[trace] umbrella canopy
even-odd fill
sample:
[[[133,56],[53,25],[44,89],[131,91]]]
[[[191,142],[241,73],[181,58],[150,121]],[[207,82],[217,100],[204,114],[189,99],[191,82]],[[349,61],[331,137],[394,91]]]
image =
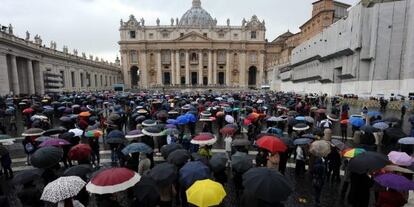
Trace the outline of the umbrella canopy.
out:
[[[31,128],[27,130],[21,135],[24,136],[39,136],[43,135],[44,131],[43,129],[37,128]]]
[[[145,127],[149,127],[158,125],[157,124],[157,122],[156,121],[151,119],[148,119],[144,121],[143,120],[142,125]]]
[[[265,120],[268,122],[279,122],[286,121],[286,120],[280,117],[279,117],[271,116],[273,117],[269,117],[269,118]]]
[[[90,182],[86,186],[86,190],[91,193],[96,194],[109,194],[118,192],[123,191],[133,186],[140,181],[141,176],[137,173],[133,171],[126,168],[110,168],[101,171],[92,178]]]
[[[54,146],[59,146],[70,145],[71,143],[63,139],[49,139],[47,140],[42,142],[39,146],[39,147]]]
[[[249,146],[251,144],[249,140],[247,139],[233,139],[232,143],[231,144],[236,147],[237,146]]]
[[[340,150],[344,150],[348,148],[348,146],[344,143],[341,141],[337,139],[333,139],[332,138],[331,143]]]
[[[195,181],[200,180],[206,179],[210,178],[210,170],[206,165],[199,161],[193,161],[187,163],[180,169],[179,174],[179,181],[186,189],[192,185]]]
[[[372,126],[368,125],[365,125],[361,127],[360,130],[366,133],[372,133],[377,132],[380,130]]]
[[[165,160],[166,158],[167,160],[168,155],[174,151],[179,149],[183,149],[183,146],[180,144],[174,143],[170,143],[172,144],[165,145],[161,147],[161,153]]]
[[[102,136],[103,134],[104,133],[100,130],[90,130],[85,133],[85,137],[92,138],[98,138]]]
[[[255,195],[256,198],[265,201],[269,203],[274,203],[284,201],[286,201],[290,195],[293,191],[293,187],[291,183],[281,174],[277,170],[273,169],[265,168],[253,168],[243,174],[243,185],[245,188],[245,190]]]
[[[356,127],[360,127],[364,125],[365,125],[365,119],[364,121],[363,117],[355,116],[351,116],[350,120],[349,118],[349,122],[352,126]]]
[[[310,153],[311,153],[316,156],[320,157],[324,157],[328,155],[331,151],[331,147],[329,142],[324,140],[316,140],[318,141],[314,141],[310,146],[310,150],[309,148]]]
[[[209,133],[201,133],[192,139],[191,142],[192,144],[203,145],[210,145],[214,144],[217,140],[215,136]]]
[[[346,158],[354,158],[356,156],[361,155],[359,154],[363,153],[367,151],[361,148],[349,148],[342,151],[342,156]]]
[[[78,128],[73,128],[75,129],[71,129],[68,131],[73,133],[75,137],[81,137],[83,134],[83,130],[82,130]]]
[[[42,175],[44,171],[43,169],[28,169],[30,170],[26,170],[16,173],[16,174],[13,178],[12,183],[16,185],[23,185],[30,182],[35,180],[41,178]]]
[[[389,164],[389,161],[385,155],[379,153],[366,151],[368,152],[361,153],[360,155],[359,155],[350,160],[348,167],[348,169],[352,172],[359,173],[357,174],[362,174],[370,172],[381,169],[382,168]]]
[[[273,154],[279,152],[283,152],[287,150],[287,147],[285,143],[284,145],[284,142],[278,138],[274,136],[264,136],[257,140],[256,144],[260,147],[268,150]]]
[[[160,194],[155,181],[150,177],[148,176],[143,176],[139,182],[134,186],[134,194],[137,199],[142,203],[149,204],[146,206],[157,206],[159,202],[160,198]]]
[[[167,186],[175,182],[177,178],[177,171],[176,167],[172,164],[168,163],[165,162],[157,165],[152,169],[150,170],[148,175],[155,181],[158,186]]]
[[[200,180],[195,182],[190,188],[186,190],[187,201],[190,203],[200,207],[216,206],[220,204],[226,195],[226,193],[222,185],[209,179],[204,179],[206,180]]]
[[[63,127],[57,127],[59,128],[55,128],[47,130],[41,135],[45,136],[48,136],[61,134],[66,132],[67,130]]]
[[[173,164],[177,166],[182,166],[190,160],[191,156],[187,150],[183,149],[179,149],[172,152],[168,155],[167,160],[168,162]]]
[[[66,199],[74,197],[82,190],[86,183],[79,177],[75,176],[70,176],[66,177],[61,177],[53,181],[46,185],[43,191],[42,195],[40,199],[46,201],[54,203],[65,200]]]
[[[190,121],[189,117],[185,115],[180,115],[182,116],[178,116],[176,119],[178,125],[185,125],[189,123]]]
[[[93,169],[91,165],[87,164],[81,164],[83,165],[79,165],[73,166],[65,170],[63,175],[66,176],[78,176],[82,178],[85,178],[87,174],[92,173],[93,171]]]
[[[235,122],[234,117],[230,115],[226,115],[225,118],[225,120],[226,122],[231,124]]]
[[[143,134],[154,137],[161,136],[165,135],[162,133],[163,131],[162,129],[156,126],[152,126],[150,127],[145,127],[142,131]]]
[[[30,114],[34,112],[35,111],[31,108],[27,108],[23,110],[22,113],[26,114]]]
[[[83,111],[85,112],[82,112],[78,115],[81,117],[87,117],[91,116],[91,113],[87,111]]]
[[[400,144],[409,145],[414,145],[414,137],[404,137],[406,138],[402,138],[398,140],[399,145]]]
[[[241,173],[243,173],[253,167],[252,160],[247,153],[239,152],[237,152],[231,156],[231,160],[232,160],[231,164],[233,169],[238,172]]]
[[[309,116],[305,116],[304,119],[306,122],[313,124],[314,122],[314,118],[313,118]]]
[[[298,123],[294,125],[293,130],[298,131],[304,131],[309,129],[310,128],[307,124],[303,123]]]
[[[133,130],[128,132],[125,137],[125,138],[130,139],[137,138],[145,136],[141,131],[142,130],[136,129],[138,130]]]
[[[373,124],[373,127],[380,130],[384,130],[388,128],[389,128],[389,124],[388,124],[384,122],[380,122]]]
[[[69,150],[68,155],[69,159],[74,160],[84,160],[89,158],[91,154],[92,150],[90,146],[87,144],[79,144],[74,146]]]
[[[414,174],[414,171],[411,170],[406,168],[401,167],[397,165],[388,165],[383,168],[383,169],[388,172],[399,172],[407,174]]]
[[[413,164],[414,160],[414,158],[407,154],[408,153],[403,152],[391,151],[388,155],[388,159],[394,164],[402,166],[411,166]]]
[[[35,139],[35,141],[39,142],[43,142],[47,140],[52,139],[51,137],[45,136],[41,136]]]
[[[146,153],[144,154],[152,153],[153,151],[153,149],[151,147],[144,143],[132,143],[122,149],[122,153],[125,155],[126,155],[139,152],[140,153]]]
[[[225,127],[221,129],[220,128],[220,133],[224,135],[222,136],[228,136],[226,135],[231,136],[238,130],[232,127]]]
[[[63,156],[63,150],[60,148],[49,146],[45,147],[44,147],[37,150],[31,155],[30,159],[31,163],[34,167],[41,168],[47,168],[51,167],[55,165],[60,161]]]
[[[211,167],[214,173],[215,172],[220,172],[225,170],[226,169],[226,165],[228,160],[226,154],[222,153],[214,153],[209,161]]]
[[[297,140],[296,138],[293,142],[294,145],[305,145],[309,144],[314,140],[307,138],[298,138]]]
[[[409,180],[405,177],[400,175],[389,173],[385,173],[387,174],[384,174],[374,177],[374,180],[382,186],[393,189],[399,191],[407,191],[414,190],[414,182],[410,180]]]

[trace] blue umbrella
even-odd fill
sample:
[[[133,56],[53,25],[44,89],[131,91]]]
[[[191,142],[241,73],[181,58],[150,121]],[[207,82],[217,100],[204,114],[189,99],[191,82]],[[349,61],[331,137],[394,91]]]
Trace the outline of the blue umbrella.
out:
[[[405,137],[407,138],[402,138],[398,140],[399,145],[400,144],[409,145],[414,145],[414,137]]]
[[[298,121],[305,121],[305,117],[303,116],[297,116],[295,119]]]
[[[375,111],[371,111],[367,113],[368,116],[373,117],[381,116],[383,114],[381,112]]]
[[[143,143],[132,143],[122,149],[122,153],[126,155],[128,154],[140,152],[141,153],[147,153],[145,154],[152,153],[153,151],[153,149],[147,145]]]
[[[65,111],[66,107],[65,106],[61,106],[57,108],[59,112],[60,111],[62,112]]]
[[[299,139],[295,139],[293,143],[295,145],[305,145],[310,143],[314,140],[307,138],[297,138]]]
[[[123,132],[119,130],[114,130],[110,132],[107,136],[108,139],[117,138],[123,139],[125,136]]]
[[[349,120],[349,121],[351,125],[356,127],[360,127],[364,125],[365,125],[365,120],[361,118],[357,117],[351,117]]]
[[[176,120],[178,125],[184,125],[189,123],[190,122],[189,117],[185,115],[182,115],[178,117],[177,118]]]
[[[178,124],[176,120],[174,119],[168,119],[167,122],[167,124],[171,124],[176,125]]]
[[[195,181],[200,180],[207,179],[211,177],[210,174],[210,170],[206,165],[199,161],[193,161],[187,163],[180,169],[179,174],[179,181],[185,188],[186,189],[192,185]]]
[[[381,130],[385,130],[385,129],[389,128],[389,124],[388,124],[384,122],[377,122],[379,123],[375,123],[373,126],[373,127]]]
[[[197,120],[196,116],[192,113],[188,113],[184,115],[187,116],[189,120],[189,122],[194,123],[198,122],[197,121]]]

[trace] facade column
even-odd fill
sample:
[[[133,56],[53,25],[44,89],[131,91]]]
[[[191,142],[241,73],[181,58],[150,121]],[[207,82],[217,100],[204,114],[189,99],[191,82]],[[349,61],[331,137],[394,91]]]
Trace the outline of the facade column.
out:
[[[148,88],[148,71],[149,69],[147,63],[147,51],[145,50],[141,50],[140,53],[140,58],[141,60],[139,62],[141,66],[140,65],[141,71],[140,69],[142,76],[140,80],[141,82],[142,80],[142,87],[144,88]]]
[[[199,85],[203,85],[203,54],[202,50],[200,50],[199,55],[199,64],[198,79],[198,83]]]
[[[160,50],[158,51],[157,52],[157,85],[161,85],[163,84],[162,79],[162,69],[161,54],[161,50]]]
[[[131,77],[130,69],[131,65],[129,64],[128,63],[128,59],[132,56],[126,51],[121,51],[124,55],[123,54],[124,58],[121,54],[121,60],[122,74],[124,81],[123,79],[125,89],[130,89],[132,88]],[[97,85],[96,87],[98,87]]]
[[[180,85],[181,83],[181,73],[180,75],[181,70],[180,57],[180,53],[178,49],[175,53],[176,63],[176,85]]]
[[[226,72],[225,76],[226,80],[226,84],[227,86],[231,86],[231,60],[230,56],[231,58],[231,51],[227,51],[226,56]]]
[[[239,67],[240,68],[239,75],[240,75],[239,80],[239,86],[242,87],[246,87],[246,51],[242,51],[240,52]]]
[[[34,82],[35,86],[35,91],[37,95],[43,95],[44,93],[44,86],[43,75],[41,67],[39,62],[37,61],[32,62],[34,63],[34,68],[33,66],[34,74],[34,78],[36,81]]]
[[[11,60],[11,64],[12,80],[13,94],[15,95],[19,95],[20,93],[19,79],[17,66],[16,57],[17,56],[11,55],[10,54]]]
[[[189,51],[187,50],[185,54],[185,83],[186,85],[190,85],[190,72],[189,57]]]
[[[213,54],[213,84],[216,85],[217,85],[217,75],[218,77],[217,70],[217,63],[218,63],[217,59],[218,61],[217,56],[217,51],[214,51]]]
[[[208,59],[208,84],[210,87],[213,83],[212,70],[213,70],[212,65],[212,50],[209,50]]]
[[[170,51],[171,55],[170,59],[171,69],[171,85],[175,85],[176,84],[175,69],[176,65],[175,67],[174,51],[172,50]]]
[[[261,87],[262,84],[263,86],[264,80],[263,82],[264,78],[264,60],[265,62],[264,57],[265,59],[264,55],[264,51],[259,51],[259,61],[258,59],[259,63],[259,75],[258,79],[259,79],[257,82],[257,87]]]
[[[7,60],[7,55],[5,54],[0,53],[0,95],[6,95],[10,93],[10,87],[9,76]]]
[[[28,74],[27,72],[28,78],[28,84],[29,94],[34,96],[35,92],[34,75],[33,70],[32,60],[28,59],[27,60],[27,66]]]

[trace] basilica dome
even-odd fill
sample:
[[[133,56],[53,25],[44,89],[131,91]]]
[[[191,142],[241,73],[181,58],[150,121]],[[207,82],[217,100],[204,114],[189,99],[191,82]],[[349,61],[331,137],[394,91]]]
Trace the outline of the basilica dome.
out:
[[[201,1],[199,0],[193,0],[192,4],[192,8],[187,11],[181,18],[179,24],[180,26],[197,27],[206,27],[215,24],[213,19],[209,13],[201,7]]]

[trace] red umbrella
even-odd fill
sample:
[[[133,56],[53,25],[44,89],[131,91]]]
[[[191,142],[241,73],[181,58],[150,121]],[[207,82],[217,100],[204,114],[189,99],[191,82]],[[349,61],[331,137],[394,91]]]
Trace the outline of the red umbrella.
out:
[[[23,110],[23,113],[26,114],[30,114],[34,112],[35,111],[31,108],[27,108]]]
[[[221,134],[226,135],[230,135],[230,136],[234,134],[237,130],[237,129],[230,127],[225,127],[221,129],[220,132]]]
[[[287,150],[287,147],[282,140],[274,136],[264,136],[259,139],[256,142],[259,147],[269,150],[271,153],[282,152],[283,152]]]
[[[203,145],[210,145],[214,144],[217,140],[215,136],[209,133],[202,133],[193,138],[191,141],[192,144]]]
[[[92,151],[91,147],[87,144],[79,144],[71,148],[68,154],[69,159],[74,160],[82,160],[86,159],[90,156]]]
[[[243,125],[247,126],[251,124],[253,122],[249,119],[245,118],[243,121]]]
[[[91,193],[98,194],[110,194],[118,192],[123,191],[133,186],[140,181],[141,177],[138,173],[126,168],[109,168],[111,169],[106,169],[96,174],[86,186],[86,190]]]

